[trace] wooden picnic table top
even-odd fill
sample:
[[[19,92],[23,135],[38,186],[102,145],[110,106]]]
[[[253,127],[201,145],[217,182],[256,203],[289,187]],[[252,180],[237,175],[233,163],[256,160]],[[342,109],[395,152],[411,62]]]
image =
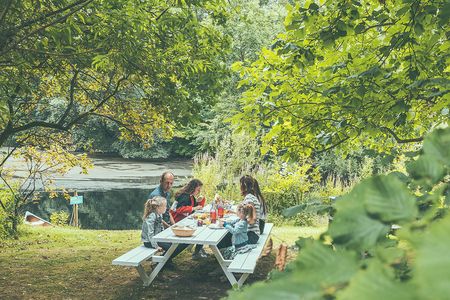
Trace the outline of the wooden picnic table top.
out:
[[[224,228],[212,229],[208,226],[204,225],[200,227],[197,227],[197,220],[193,219],[192,215],[180,221],[175,225],[182,226],[190,226],[196,228],[196,230],[192,236],[188,237],[179,237],[174,234],[171,228],[173,225],[153,237],[153,241],[159,242],[193,244],[213,245],[217,245],[227,233],[227,230]]]

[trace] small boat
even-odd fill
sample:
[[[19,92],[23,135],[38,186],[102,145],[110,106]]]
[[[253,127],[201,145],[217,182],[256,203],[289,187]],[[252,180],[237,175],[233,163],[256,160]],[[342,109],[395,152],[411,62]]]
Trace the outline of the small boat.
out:
[[[28,211],[26,211],[25,214],[25,218],[24,220],[25,224],[31,225],[34,226],[54,226],[54,225],[47,221],[39,217]]]

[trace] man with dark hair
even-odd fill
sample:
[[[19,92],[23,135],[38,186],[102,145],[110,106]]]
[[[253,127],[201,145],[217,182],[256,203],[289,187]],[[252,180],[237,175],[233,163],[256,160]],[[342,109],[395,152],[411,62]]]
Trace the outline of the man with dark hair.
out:
[[[155,196],[161,196],[167,199],[167,207],[165,212],[163,215],[163,223],[166,228],[175,223],[173,218],[171,214],[170,215],[169,210],[171,206],[171,195],[172,195],[171,191],[170,191],[174,182],[174,175],[171,171],[166,171],[161,175],[160,182],[159,186],[154,189],[149,195],[148,197],[149,199],[154,197]]]

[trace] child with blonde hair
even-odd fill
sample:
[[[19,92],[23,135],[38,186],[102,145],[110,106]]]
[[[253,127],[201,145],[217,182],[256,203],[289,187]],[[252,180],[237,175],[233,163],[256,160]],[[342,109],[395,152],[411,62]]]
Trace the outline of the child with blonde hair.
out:
[[[240,218],[231,222],[220,222],[232,235],[231,239],[232,241],[232,246],[222,249],[221,250],[224,259],[233,259],[237,254],[241,253],[245,253],[256,247],[256,245],[250,244],[248,242],[248,222],[254,218],[254,207],[250,204],[241,204],[237,206],[237,216]]]
[[[156,196],[152,198],[147,200],[144,206],[144,211],[142,228],[141,239],[145,247],[150,248],[167,251],[170,247],[172,243],[154,242],[153,237],[164,230],[163,224],[163,220],[162,216],[166,210],[167,202],[165,198],[160,196]],[[179,245],[171,256],[169,262],[170,263],[172,259],[187,247],[184,245]]]
[[[158,249],[161,250],[167,250],[170,246],[170,244],[162,243],[157,243],[152,240],[153,237],[164,230],[162,219],[162,215],[166,210],[166,199],[160,196],[156,196],[147,200],[144,206],[144,211],[142,229],[141,238],[143,242],[145,247]]]

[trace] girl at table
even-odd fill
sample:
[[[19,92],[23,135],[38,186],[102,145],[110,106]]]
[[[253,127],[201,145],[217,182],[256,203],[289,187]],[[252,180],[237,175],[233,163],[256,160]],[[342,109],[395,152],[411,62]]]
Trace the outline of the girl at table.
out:
[[[157,242],[153,241],[153,237],[164,230],[163,224],[162,215],[166,210],[167,202],[165,198],[160,196],[156,196],[152,198],[147,200],[144,206],[144,211],[142,228],[141,239],[145,247],[157,249],[161,251],[167,251],[170,247],[172,243],[167,243]],[[179,253],[187,247],[187,245],[179,245],[169,259],[168,263],[171,263],[171,259],[178,255]]]
[[[173,217],[176,223],[190,215],[196,211],[202,209],[205,203],[205,197],[202,197],[202,199],[197,199],[201,191],[203,184],[199,179],[193,179],[188,182],[189,183],[176,193],[175,196],[176,209],[171,211]],[[203,245],[196,245],[194,252],[192,256],[193,259],[203,258],[208,257],[206,253],[203,249]]]
[[[232,235],[232,246],[227,248],[221,249],[222,255],[225,259],[234,259],[235,255],[241,253],[245,253],[256,247],[256,245],[252,245],[248,243],[248,221],[254,218],[253,216],[254,210],[253,206],[249,204],[239,204],[236,213],[239,219],[235,220],[231,222],[227,222],[219,221]]]
[[[261,203],[256,195],[258,194],[255,190],[255,185],[261,195],[256,179],[248,175],[240,177],[240,187],[241,193],[244,198],[241,204],[246,205],[248,204],[252,206],[253,211],[252,216],[248,221],[248,232],[247,232],[249,244],[255,244],[259,241],[260,229],[259,223],[261,218]],[[232,245],[231,234],[227,234],[218,245],[218,249],[228,247]],[[265,198],[261,198],[263,202]],[[264,201],[262,206],[265,206]]]

